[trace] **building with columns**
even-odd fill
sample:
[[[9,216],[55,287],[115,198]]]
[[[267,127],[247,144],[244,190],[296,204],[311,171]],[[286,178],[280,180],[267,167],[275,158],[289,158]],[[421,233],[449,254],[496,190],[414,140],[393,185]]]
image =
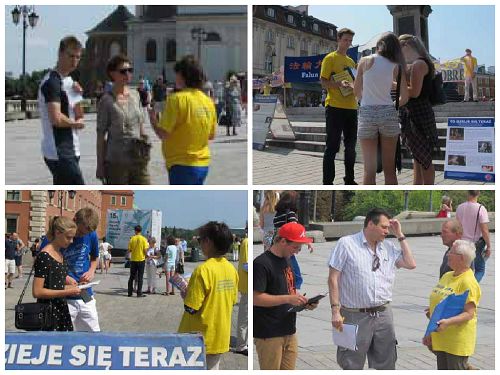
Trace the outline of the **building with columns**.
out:
[[[253,10],[253,77],[262,77],[270,75],[273,71],[278,71],[283,64],[285,56],[307,56],[328,53],[336,50],[337,27],[333,24],[323,21],[308,15],[308,6],[302,6],[254,5]]]
[[[7,190],[5,201],[5,233],[17,232],[21,240],[27,244],[46,234],[50,220],[53,216],[66,216],[72,218],[77,211],[84,207],[90,207],[97,211],[100,219],[97,231],[99,238],[105,235],[107,209],[132,209],[134,205],[134,191],[101,191],[97,190],[81,191],[75,191],[73,199],[71,196],[73,192],[65,190],[54,190],[52,198],[47,190]]]

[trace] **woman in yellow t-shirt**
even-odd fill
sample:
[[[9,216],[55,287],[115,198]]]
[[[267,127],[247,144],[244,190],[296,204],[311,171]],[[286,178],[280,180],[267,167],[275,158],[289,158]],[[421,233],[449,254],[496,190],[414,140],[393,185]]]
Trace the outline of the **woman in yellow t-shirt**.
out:
[[[448,264],[453,271],[445,273],[433,289],[430,296],[429,317],[433,313],[435,308],[443,299],[452,294],[458,295],[468,291],[469,293],[462,313],[453,317],[439,320],[437,331],[423,338],[423,344],[429,347],[437,356],[437,370],[468,370],[468,357],[474,353],[476,339],[477,317],[477,309],[481,294],[481,290],[470,266],[475,257],[475,247],[472,242],[464,240],[456,240],[448,254]]]
[[[189,281],[187,292],[184,302],[184,313],[178,331],[180,333],[201,332],[205,341],[207,369],[212,370],[218,370],[222,354],[229,351],[231,328],[231,318],[233,307],[237,302],[238,275],[234,266],[225,258],[225,254],[230,251],[233,240],[233,236],[227,225],[219,222],[211,221],[198,229],[201,248],[207,260],[194,270]]]
[[[186,56],[174,65],[176,92],[168,96],[159,124],[155,112],[150,112],[150,118],[154,131],[162,141],[162,150],[169,176],[169,183],[173,185],[202,185],[206,179],[211,159],[209,145],[209,140],[214,140],[217,122],[215,103],[202,90],[206,79],[201,65],[191,56]]]

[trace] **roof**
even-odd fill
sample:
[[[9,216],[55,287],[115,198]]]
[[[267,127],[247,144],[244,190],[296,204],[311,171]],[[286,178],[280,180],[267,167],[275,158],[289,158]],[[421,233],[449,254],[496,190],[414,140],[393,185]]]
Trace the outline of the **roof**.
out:
[[[86,32],[88,34],[98,33],[113,32],[127,32],[127,26],[126,21],[127,21],[135,16],[123,5],[119,5],[115,10],[96,26],[92,29]]]

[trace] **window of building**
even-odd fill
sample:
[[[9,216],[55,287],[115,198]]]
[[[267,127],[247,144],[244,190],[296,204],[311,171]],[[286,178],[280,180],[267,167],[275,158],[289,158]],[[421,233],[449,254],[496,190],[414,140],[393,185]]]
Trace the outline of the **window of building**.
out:
[[[18,216],[14,215],[6,215],[6,223],[5,232],[10,234],[14,232],[18,232],[17,224],[18,220]]]
[[[274,36],[275,38],[273,31],[271,30],[267,30],[265,36],[265,38],[266,42],[273,43],[274,43]]]
[[[301,56],[307,56],[308,54],[308,48],[307,41],[302,39],[300,47],[301,51],[300,52]]]
[[[123,196],[121,198],[121,205],[124,206],[126,205],[126,198],[127,197]]]
[[[168,40],[166,44],[166,60],[167,62],[171,62],[176,61],[176,41],[174,40]]]
[[[116,205],[116,196],[111,196],[111,205]]]
[[[315,32],[319,32],[319,25],[316,23],[314,23],[313,26],[313,31]]]
[[[293,48],[291,49],[295,48],[295,41],[293,36],[288,36],[287,39],[287,47],[289,48]]]
[[[117,55],[121,53],[121,47],[119,43],[115,41],[111,43],[110,48],[110,57],[116,56]]]
[[[14,190],[9,190],[11,191],[7,191],[7,193],[6,200],[11,201],[21,201],[21,196],[20,191]]]
[[[272,73],[273,63],[273,59],[272,55],[269,55],[269,54],[265,56],[264,68],[267,73]]]
[[[276,18],[276,13],[274,8],[266,8],[266,15],[271,18]]]
[[[306,28],[305,27],[307,26],[307,24],[306,20],[302,20],[302,27]]]
[[[147,41],[146,46],[146,62],[156,62],[157,57],[157,50],[156,41],[151,39]]]
[[[334,37],[334,30],[330,28],[328,30],[328,34],[330,37]]]
[[[312,54],[314,55],[318,55],[319,53],[319,45],[316,43],[314,43],[312,47]]]
[[[287,21],[288,23],[293,25],[295,24],[295,20],[293,15],[289,14],[288,16],[287,14]]]

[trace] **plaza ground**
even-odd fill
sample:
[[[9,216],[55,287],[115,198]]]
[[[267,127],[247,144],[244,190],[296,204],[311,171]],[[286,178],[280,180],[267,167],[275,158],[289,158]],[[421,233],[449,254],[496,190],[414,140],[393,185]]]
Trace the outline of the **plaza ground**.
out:
[[[160,294],[150,295],[144,298],[131,297],[127,297],[127,289],[129,274],[129,269],[124,268],[124,264],[113,264],[108,274],[102,274],[97,270],[94,280],[101,280],[99,286],[94,289],[101,331],[106,332],[140,332],[173,333],[177,331],[184,310],[182,300],[178,292],[175,296],[164,296]],[[32,260],[29,252],[24,258],[24,278],[14,280],[13,284],[14,288],[5,290],[5,331],[16,331],[14,324],[14,307],[17,302],[31,267]],[[229,352],[222,355],[220,369],[248,369],[248,357]],[[237,303],[233,309],[232,316],[232,330],[231,345],[234,345],[236,341],[235,337],[238,311],[239,307]],[[185,274],[191,273],[195,267],[202,263],[195,263],[185,262]],[[29,302],[33,300],[31,293],[32,277],[23,302]],[[165,292],[165,276],[156,281],[160,292]],[[143,290],[147,290],[147,277],[145,272]],[[232,263],[237,269],[237,263]]]
[[[427,319],[424,314],[424,310],[428,305],[429,294],[438,281],[440,264],[446,248],[442,245],[440,235],[407,238],[418,267],[413,270],[400,270],[396,271],[392,305],[394,316],[395,331],[398,342],[398,358],[395,369],[429,370],[436,369],[435,356],[420,342],[427,326]],[[317,310],[298,313],[297,329],[299,348],[297,370],[341,369],[336,362],[336,346],[332,343],[331,329],[331,311],[328,297],[321,301]],[[482,295],[478,309],[477,340],[475,353],[469,360],[470,364],[484,370],[494,370],[495,364],[495,250],[487,263],[486,273],[481,283]],[[304,279],[301,292],[311,296],[327,292],[328,262],[331,251],[337,242],[315,243],[312,255],[305,249],[299,254],[298,259]],[[263,249],[262,244],[254,244],[254,257],[262,253]],[[260,368],[254,346],[253,361],[254,370]],[[492,245],[494,250],[495,235],[491,234]]]
[[[40,143],[41,135],[41,123],[39,119],[9,121],[5,123],[5,183],[11,185],[52,185],[52,177],[43,160]],[[247,181],[247,124],[245,116],[242,120],[242,126],[237,129],[238,136],[226,136],[226,127],[218,127],[216,139],[211,144],[212,161],[206,183],[213,185],[245,185]],[[95,178],[95,173],[97,160],[96,155],[96,113],[85,114],[85,127],[80,133],[80,144],[81,154],[80,165],[86,185],[102,185],[101,181]],[[148,168],[152,185],[168,185],[168,177],[163,157],[161,151],[161,142],[155,134],[150,126],[146,124],[145,129],[153,145],[151,153],[151,160]]]
[[[253,150],[253,183],[257,185],[283,185],[287,184],[294,185],[321,185],[323,174],[323,159],[322,154],[315,152],[300,151],[300,150],[270,146],[263,151]],[[435,176],[435,185],[480,185],[485,183],[477,181],[469,181],[445,179],[443,171],[436,171]],[[344,185],[345,168],[343,160],[335,160],[335,167],[336,172],[334,183],[336,185]],[[409,185],[413,184],[413,170],[409,169],[403,168],[401,174],[397,174],[398,184],[403,185]],[[358,184],[362,184],[363,178],[363,163],[355,163],[355,180]],[[384,174],[379,172],[376,176],[376,185],[384,185]],[[343,155],[343,150],[336,156]]]

